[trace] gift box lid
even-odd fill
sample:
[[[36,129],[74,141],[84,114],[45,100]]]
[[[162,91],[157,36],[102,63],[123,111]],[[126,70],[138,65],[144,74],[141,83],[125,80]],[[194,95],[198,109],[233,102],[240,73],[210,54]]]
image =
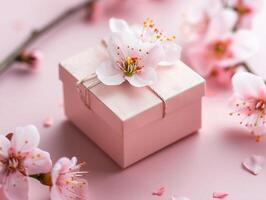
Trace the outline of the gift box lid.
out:
[[[156,120],[163,120],[162,114],[164,105],[161,99],[152,91],[148,87],[139,88],[133,87],[126,82],[117,86],[108,86],[103,84],[99,84],[90,89],[90,109],[106,121],[109,125],[122,134],[133,130],[152,122]],[[166,105],[165,112],[167,117],[173,112],[177,111],[183,107],[190,104],[194,101],[200,101],[202,96],[204,95],[205,83],[204,79],[183,63],[180,60],[175,66],[167,67],[157,67],[158,76],[158,80],[152,87],[159,95],[165,99]],[[71,75],[77,82],[88,75],[94,73],[99,64],[105,59],[107,55],[103,48],[98,47],[96,48],[92,48],[80,54],[70,58],[60,63],[60,78],[63,79],[64,73]],[[84,87],[87,87],[92,83],[87,82],[83,83]]]

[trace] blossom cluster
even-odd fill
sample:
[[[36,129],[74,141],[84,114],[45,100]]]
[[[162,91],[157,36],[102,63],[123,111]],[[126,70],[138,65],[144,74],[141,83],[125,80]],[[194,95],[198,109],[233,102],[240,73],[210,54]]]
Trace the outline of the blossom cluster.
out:
[[[183,43],[185,60],[197,71],[204,77],[216,77],[217,81],[223,84],[229,84],[231,78],[239,66],[257,52],[258,48],[258,41],[252,30],[255,15],[260,11],[262,0],[226,0],[222,1],[216,0],[208,0],[203,2],[200,7],[189,9],[184,16],[184,21],[181,26],[182,33],[185,34]]]
[[[80,171],[80,169],[84,163],[78,164],[76,158],[69,159],[64,157],[58,160],[52,168],[52,162],[49,153],[38,148],[40,137],[39,133],[36,127],[32,125],[29,125],[24,127],[18,127],[14,132],[7,135],[6,136],[0,135],[0,187],[8,200],[28,200],[29,192],[29,178],[34,178],[38,180],[43,184],[50,187],[51,195],[50,194],[51,200],[87,200],[87,181],[81,178],[82,175],[87,172]]]
[[[260,77],[251,73],[245,72],[238,72],[232,77],[233,94],[230,100],[230,105],[232,109],[230,113],[231,116],[234,116],[240,119],[239,123],[249,129],[256,139],[256,141],[260,141],[266,133],[266,86],[264,80]],[[226,7],[232,10],[236,14],[237,14],[232,31],[236,34],[244,30],[250,34],[256,13],[259,12],[262,5],[262,0],[231,0],[227,2]],[[241,44],[240,48],[235,48],[236,52],[233,52],[233,57],[238,53],[243,54],[243,59],[238,61],[241,63],[245,61],[251,54],[251,52],[254,53],[256,48],[254,36],[248,35],[237,42]],[[242,53],[246,50],[250,52],[249,56]],[[236,68],[232,68],[233,70]]]

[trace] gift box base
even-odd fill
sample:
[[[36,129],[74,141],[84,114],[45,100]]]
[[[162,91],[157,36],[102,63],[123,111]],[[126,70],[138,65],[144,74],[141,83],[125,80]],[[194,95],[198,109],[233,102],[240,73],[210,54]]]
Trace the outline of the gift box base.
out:
[[[123,134],[117,134],[114,129],[110,126],[92,110],[89,110],[82,102],[76,87],[76,79],[63,69],[60,69],[61,77],[63,84],[65,113],[69,120],[70,120],[84,133],[116,162],[120,167],[125,168],[155,152],[171,144],[192,133],[194,133],[201,128],[201,98],[196,99],[191,103],[175,112],[168,114],[166,117],[153,122],[142,127]]]

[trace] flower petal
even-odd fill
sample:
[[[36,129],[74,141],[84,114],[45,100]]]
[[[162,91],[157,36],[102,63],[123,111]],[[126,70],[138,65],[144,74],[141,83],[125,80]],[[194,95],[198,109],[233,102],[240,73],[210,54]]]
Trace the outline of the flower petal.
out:
[[[152,48],[149,50],[147,50],[148,54],[144,56],[143,55],[143,59],[142,64],[145,66],[155,67],[159,65],[160,66],[167,66],[171,65],[176,64],[179,59],[180,59],[181,53],[181,47],[176,44],[173,42],[164,42],[166,43],[156,45]]]
[[[237,73],[233,76],[232,81],[233,88],[235,93],[244,98],[247,97],[261,97],[261,95],[266,96],[266,87],[264,82],[262,78],[253,74],[246,72],[241,72]]]
[[[189,198],[182,196],[176,196],[174,194],[171,198],[171,200],[191,200]]]
[[[181,47],[176,44],[177,43],[171,42],[167,42],[163,44],[164,57],[160,61],[160,65],[171,65],[177,63],[177,62],[180,58],[181,54]]]
[[[234,74],[235,74],[235,70],[233,69],[228,68],[230,69],[219,68],[221,67],[218,68],[217,66],[216,70],[217,76],[216,74],[217,78],[216,78],[218,83],[224,86],[229,86],[231,84],[231,80]]]
[[[107,42],[107,50],[110,57],[113,62],[115,63],[124,59],[129,56],[132,57],[141,57],[151,50],[156,44],[154,43],[141,41],[136,35],[132,34],[122,33],[124,34],[112,33],[109,38]]]
[[[253,55],[258,51],[258,41],[255,35],[251,31],[245,30],[241,30],[234,34],[233,36],[233,40],[232,49],[234,57],[240,61],[238,62],[244,61],[251,57]]]
[[[0,161],[3,157],[4,158],[8,157],[8,151],[10,147],[10,142],[4,135],[0,135]]]
[[[162,187],[158,189],[151,194],[157,196],[162,196],[163,195],[165,191],[165,187]]]
[[[151,67],[146,67],[142,69],[142,71],[138,74],[136,74],[130,77],[125,77],[131,85],[132,85],[136,87],[143,87],[148,85],[152,85],[156,80],[157,79],[157,75],[155,69]]]
[[[187,49],[186,54],[187,54],[186,56],[188,59],[189,64],[192,67],[199,73],[203,76],[205,77],[210,75],[215,66],[214,64],[215,64],[213,60],[206,52],[204,44],[200,43],[194,45],[196,46],[189,49]]]
[[[111,62],[109,61],[102,63],[96,70],[96,74],[99,80],[106,85],[119,85],[124,82],[125,79],[124,79],[122,71],[113,67]]]
[[[57,181],[63,168],[60,162],[58,161],[57,161],[54,166],[51,173],[53,186],[56,186]]]
[[[5,184],[4,185],[4,192],[6,196],[8,199],[17,200],[28,200],[28,194],[29,190],[28,179],[26,176],[24,176],[18,172],[14,172],[16,173],[11,173],[7,178],[7,180]]]
[[[227,9],[224,9],[224,10],[220,12],[214,16],[213,17],[210,22],[206,38],[208,39],[206,40],[212,40],[220,36],[222,36],[226,35],[231,32],[231,31],[237,20],[237,16],[235,12],[231,10]]]
[[[252,156],[245,159],[242,164],[245,169],[254,175],[258,175],[262,170],[264,166],[265,162],[265,157],[257,155],[252,155]]]
[[[37,174],[50,172],[50,171],[52,167],[52,162],[49,153],[38,148],[37,148],[27,156],[24,162],[24,166],[28,175],[32,175]]]
[[[76,165],[77,161],[77,160],[74,156],[70,161],[70,159],[66,157],[63,157],[59,159],[55,164],[52,170],[52,181],[54,185],[56,183],[57,179],[61,172],[65,172],[70,170],[68,169]]]
[[[11,145],[16,151],[27,152],[32,150],[38,147],[40,141],[40,137],[39,133],[37,129],[34,125],[27,125],[29,126],[15,128],[16,129],[11,141]]]
[[[51,200],[65,200],[64,196],[62,194],[59,189],[58,189],[56,185],[54,185],[51,189],[50,196]]]
[[[115,63],[119,60],[121,60],[121,58],[125,58],[127,54],[127,49],[125,47],[124,41],[122,40],[127,40],[126,36],[121,35],[114,33],[112,34],[111,34],[107,41],[107,51],[109,55],[109,56],[113,63]]]
[[[70,184],[62,186],[61,189],[61,194],[66,198],[67,196],[67,199],[87,200],[88,198],[88,184],[86,180],[84,179],[77,179],[76,181],[80,183],[81,184],[74,185],[70,185]]]
[[[223,199],[227,197],[228,195],[228,193],[224,192],[214,192],[213,194],[213,198]]]
[[[140,65],[146,66],[153,67],[155,68],[158,64],[159,62],[163,60],[164,56],[164,50],[161,45],[157,45],[155,46],[146,52],[148,52],[148,54],[144,53],[142,57],[142,60],[140,61]]]
[[[80,165],[76,165],[78,160],[74,156],[71,160],[65,157],[58,159],[52,171],[52,178],[53,186],[51,192],[51,200],[72,199],[78,199],[82,200],[84,199],[88,199],[88,185],[87,180],[76,177],[73,176],[72,172],[76,172],[79,171]],[[69,177],[67,178],[74,178],[73,182],[76,182],[76,184],[66,184],[64,180],[68,175]]]
[[[115,18],[111,18],[109,21],[109,26],[111,31],[114,32],[118,33],[121,32],[129,32],[130,30],[129,26],[126,21],[121,19]]]

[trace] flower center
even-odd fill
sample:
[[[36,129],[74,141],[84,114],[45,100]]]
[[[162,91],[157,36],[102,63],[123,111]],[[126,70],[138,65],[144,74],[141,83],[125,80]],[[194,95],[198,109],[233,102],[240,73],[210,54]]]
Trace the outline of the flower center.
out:
[[[236,5],[235,9],[238,14],[242,16],[248,14],[252,11],[251,8],[244,4],[243,0],[239,0],[237,5]]]
[[[82,194],[78,192],[81,189],[86,186],[86,182],[81,178],[83,175],[89,173],[86,171],[80,171],[80,168],[86,163],[81,163],[77,165],[76,165],[73,167],[68,169],[67,171],[63,172],[60,174],[56,184],[61,192],[63,192],[63,188],[66,187],[66,188],[71,190],[71,195],[70,193],[69,199],[77,199],[84,200],[87,198],[82,195]]]
[[[17,171],[18,171],[24,175],[26,174],[25,169],[22,164],[22,163],[24,159],[25,158],[21,155],[19,155],[11,153],[9,156],[10,157],[4,160],[0,162],[2,162],[2,163],[5,167],[6,173],[9,174],[13,173]]]
[[[137,73],[141,72],[141,70],[143,67],[144,66],[139,66],[139,62],[137,61],[140,60],[136,57],[126,57],[126,58],[122,63],[118,63],[121,70],[123,71],[124,75],[130,77]]]
[[[230,57],[228,58],[232,57],[232,53],[230,51],[230,47],[229,49],[231,42],[231,40],[229,39],[225,40],[220,40],[216,41],[210,45],[210,47],[216,58],[220,59],[228,57]]]
[[[264,100],[258,99],[251,99],[241,102],[235,103],[236,109],[234,112],[230,113],[231,116],[235,114],[238,116],[244,115],[245,116],[240,122],[240,124],[244,124],[247,127],[253,127],[264,126],[266,123],[266,118],[265,120],[266,114],[265,116],[266,106],[266,101]]]

